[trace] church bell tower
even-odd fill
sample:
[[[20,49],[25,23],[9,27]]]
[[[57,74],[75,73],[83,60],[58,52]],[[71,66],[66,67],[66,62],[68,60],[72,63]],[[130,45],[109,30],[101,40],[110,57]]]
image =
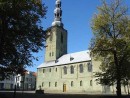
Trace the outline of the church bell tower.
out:
[[[61,6],[61,2],[60,0],[56,0],[56,4],[55,4],[56,6],[54,10],[54,21],[52,22],[52,26],[47,29],[46,32],[46,42],[45,57],[45,62],[53,61],[58,59],[60,57],[65,54],[67,54],[67,30],[64,29],[62,21],[62,13]]]

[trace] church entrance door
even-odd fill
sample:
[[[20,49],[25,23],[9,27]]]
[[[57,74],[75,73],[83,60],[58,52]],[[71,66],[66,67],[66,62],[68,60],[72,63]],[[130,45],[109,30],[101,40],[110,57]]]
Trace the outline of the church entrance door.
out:
[[[66,84],[63,84],[63,92],[66,92]]]

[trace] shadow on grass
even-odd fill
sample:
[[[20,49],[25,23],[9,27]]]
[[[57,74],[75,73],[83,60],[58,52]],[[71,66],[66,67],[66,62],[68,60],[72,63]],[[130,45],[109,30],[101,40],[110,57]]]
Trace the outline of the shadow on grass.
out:
[[[23,92],[25,93],[16,93],[16,97],[14,98],[119,98],[117,96],[111,95],[92,95],[82,94],[84,95],[80,94],[41,94],[29,93]],[[13,98],[13,93],[11,92],[0,92],[0,98]],[[130,98],[130,96],[124,96],[121,98]]]

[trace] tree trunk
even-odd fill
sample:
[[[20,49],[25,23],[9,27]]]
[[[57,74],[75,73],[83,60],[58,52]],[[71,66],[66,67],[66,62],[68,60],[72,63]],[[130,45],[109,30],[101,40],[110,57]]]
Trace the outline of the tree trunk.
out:
[[[117,85],[116,90],[117,88],[117,94],[118,98],[121,98],[121,83],[120,79],[117,79]]]
[[[123,97],[121,95],[121,77],[120,68],[121,68],[119,64],[118,63],[117,55],[116,51],[113,52],[114,56],[114,60],[116,67],[116,75],[117,85],[116,90],[118,91],[116,91],[118,98],[119,98]]]
[[[127,86],[128,94],[129,96],[129,83]]]

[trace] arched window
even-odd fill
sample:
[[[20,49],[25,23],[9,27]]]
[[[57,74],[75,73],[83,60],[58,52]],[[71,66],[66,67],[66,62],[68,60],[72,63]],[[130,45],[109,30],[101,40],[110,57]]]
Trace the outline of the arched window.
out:
[[[55,87],[57,87],[57,82],[55,82]]]
[[[80,86],[83,86],[83,84],[81,80],[80,82]]]
[[[60,7],[60,4],[58,4],[58,7]]]
[[[73,81],[71,81],[71,87],[73,87],[74,83],[73,85]]]
[[[70,66],[70,73],[73,74],[74,74],[74,66]]]
[[[51,53],[49,53],[50,58],[51,57]]]
[[[51,72],[51,68],[50,67],[49,72]]]
[[[64,69],[64,74],[67,74],[67,67],[65,65],[63,69]]]
[[[79,68],[80,73],[83,73],[83,64],[81,64],[80,63]]]
[[[57,13],[57,17],[59,17],[59,15],[61,14]]]
[[[51,82],[49,82],[49,88],[51,86]]]
[[[43,73],[45,73],[45,69],[43,69]]]
[[[44,86],[44,82],[42,82],[42,88]]]
[[[90,80],[90,86],[92,86],[92,80]]]
[[[92,65],[89,61],[89,63],[87,63],[88,68],[88,72],[92,72]]]
[[[52,52],[52,56],[54,56],[54,52]]]

